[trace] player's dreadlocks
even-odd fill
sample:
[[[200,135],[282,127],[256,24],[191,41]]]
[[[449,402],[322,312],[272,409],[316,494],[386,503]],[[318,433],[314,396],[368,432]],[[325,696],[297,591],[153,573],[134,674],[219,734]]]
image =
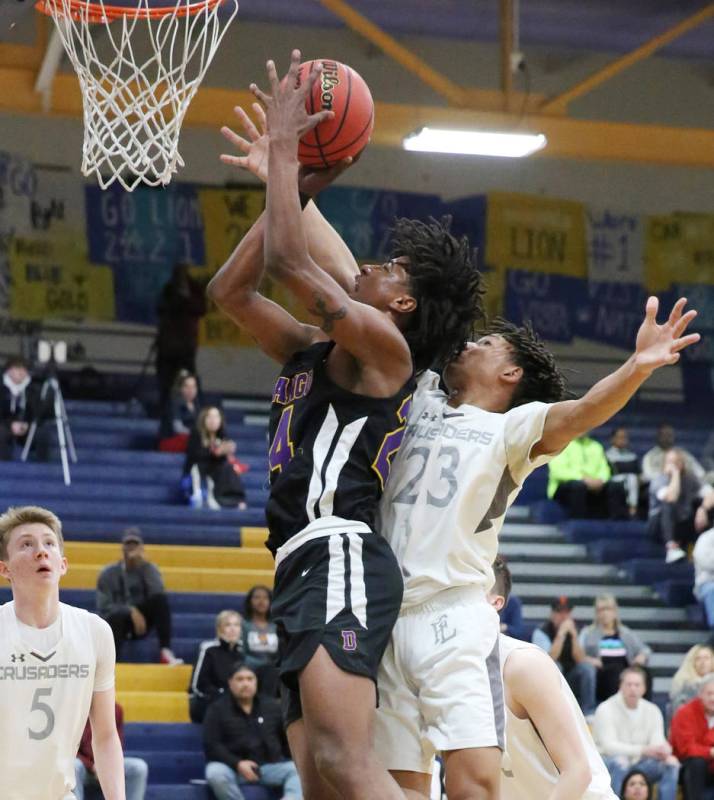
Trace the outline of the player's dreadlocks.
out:
[[[445,217],[440,221],[431,218],[426,222],[402,218],[395,221],[392,238],[392,257],[408,256],[410,264],[408,269],[411,291],[417,302],[417,307],[404,334],[411,351],[416,372],[440,366],[463,349],[468,339],[472,337],[475,324],[484,318],[482,299],[484,292],[482,276],[475,264],[467,237],[456,238],[450,232],[451,217]]]
[[[512,400],[512,407],[535,401],[550,403],[562,400],[572,395],[568,392],[565,379],[558,367],[553,356],[548,350],[529,322],[520,327],[500,318],[496,318],[484,333],[502,336],[511,347],[516,364],[522,368],[523,374]]]

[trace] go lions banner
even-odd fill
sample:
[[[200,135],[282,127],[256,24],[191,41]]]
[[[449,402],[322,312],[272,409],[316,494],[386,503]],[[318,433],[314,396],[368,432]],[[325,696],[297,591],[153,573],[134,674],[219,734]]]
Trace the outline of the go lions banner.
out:
[[[0,314],[9,312],[10,308],[11,277],[10,270],[10,255],[15,237],[18,232],[27,230],[30,218],[30,205],[36,189],[37,177],[32,163],[23,158],[10,153],[0,151]]]

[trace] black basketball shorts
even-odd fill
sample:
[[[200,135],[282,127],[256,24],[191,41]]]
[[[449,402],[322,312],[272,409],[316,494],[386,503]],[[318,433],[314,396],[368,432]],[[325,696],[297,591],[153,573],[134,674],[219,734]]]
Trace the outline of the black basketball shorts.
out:
[[[298,676],[321,644],[335,664],[344,671],[368,677],[376,683],[378,668],[400,609],[403,591],[402,576],[395,556],[385,539],[375,533],[335,533],[310,540],[286,557],[276,570],[271,616],[276,624],[280,641],[280,673],[283,684],[283,710],[286,725],[302,716],[299,694]]]

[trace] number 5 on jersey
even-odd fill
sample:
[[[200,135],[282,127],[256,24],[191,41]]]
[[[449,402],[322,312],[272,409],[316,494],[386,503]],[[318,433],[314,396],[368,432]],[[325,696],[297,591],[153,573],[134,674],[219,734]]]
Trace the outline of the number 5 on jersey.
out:
[[[290,436],[290,427],[294,405],[291,405],[284,408],[277,426],[269,451],[269,466],[271,475],[274,471],[281,472],[287,465],[293,457],[294,453],[294,445]]]

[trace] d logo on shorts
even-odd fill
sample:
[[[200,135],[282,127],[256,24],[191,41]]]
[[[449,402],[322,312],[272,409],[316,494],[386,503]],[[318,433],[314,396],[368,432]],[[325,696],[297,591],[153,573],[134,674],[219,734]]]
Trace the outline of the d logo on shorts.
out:
[[[355,651],[357,648],[357,638],[355,632],[350,630],[342,630],[341,633],[343,642],[342,643],[343,649],[346,651]]]

